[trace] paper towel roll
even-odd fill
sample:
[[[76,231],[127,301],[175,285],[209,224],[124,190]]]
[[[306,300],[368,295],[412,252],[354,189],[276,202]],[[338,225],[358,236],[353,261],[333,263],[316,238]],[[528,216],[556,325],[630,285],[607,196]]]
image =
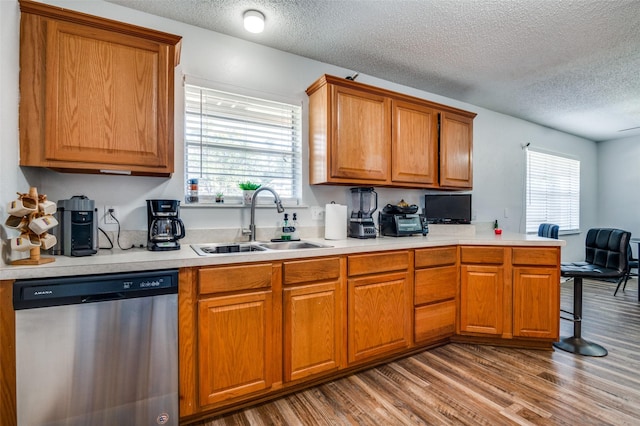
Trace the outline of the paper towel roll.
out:
[[[347,239],[347,205],[333,204],[334,203],[325,205],[325,239],[333,240]]]

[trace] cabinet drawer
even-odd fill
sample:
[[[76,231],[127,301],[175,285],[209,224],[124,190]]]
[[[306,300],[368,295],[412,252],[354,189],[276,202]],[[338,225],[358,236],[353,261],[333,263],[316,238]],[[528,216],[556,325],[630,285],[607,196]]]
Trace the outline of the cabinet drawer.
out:
[[[340,261],[338,257],[326,258],[308,260],[294,261],[290,261],[284,262],[283,269],[283,283],[286,285],[301,283],[314,281],[314,282],[339,278],[340,274]]]
[[[201,268],[198,272],[199,294],[203,294],[267,288],[271,287],[272,281],[272,264],[256,264],[252,265],[214,268]]]
[[[362,255],[354,255],[348,257],[348,275],[351,276],[391,271],[406,270],[409,265],[409,255],[407,251],[401,251],[397,252],[386,252]]]
[[[437,248],[419,249],[415,250],[415,268],[451,265],[456,264],[457,260],[457,250],[455,246],[453,247],[445,247]]]
[[[512,263],[515,265],[543,265],[554,266],[559,264],[559,249],[553,248],[529,248],[517,247],[512,249]]]
[[[448,266],[419,270],[415,271],[415,305],[423,304],[433,302],[440,300],[451,299],[456,297],[457,282],[458,275],[456,266]]]
[[[415,332],[414,339],[416,343],[420,343],[434,339],[452,336],[455,332],[455,312],[456,306],[455,301],[447,301],[415,308],[414,312],[415,318]]]
[[[476,246],[467,246],[465,247],[461,247],[461,263],[498,264],[503,264],[505,255],[504,248],[498,247]]]

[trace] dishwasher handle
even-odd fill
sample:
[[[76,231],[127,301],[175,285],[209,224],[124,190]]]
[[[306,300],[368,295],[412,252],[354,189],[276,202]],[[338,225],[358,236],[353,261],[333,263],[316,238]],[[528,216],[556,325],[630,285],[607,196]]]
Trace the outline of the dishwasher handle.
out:
[[[109,301],[114,300],[125,299],[126,297],[125,293],[120,292],[116,293],[112,293],[97,295],[90,295],[83,298],[81,300],[82,303],[88,303],[104,301]]]

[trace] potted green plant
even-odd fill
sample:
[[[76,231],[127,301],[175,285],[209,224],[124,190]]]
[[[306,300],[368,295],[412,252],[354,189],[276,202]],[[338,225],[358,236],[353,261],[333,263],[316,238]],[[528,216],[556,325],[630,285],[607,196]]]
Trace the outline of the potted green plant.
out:
[[[244,204],[249,205],[251,204],[252,198],[255,191],[260,188],[261,184],[255,183],[248,180],[246,181],[238,183],[240,188],[243,192],[243,200]]]
[[[224,196],[223,192],[217,192],[215,195],[215,202],[218,203],[224,203]]]

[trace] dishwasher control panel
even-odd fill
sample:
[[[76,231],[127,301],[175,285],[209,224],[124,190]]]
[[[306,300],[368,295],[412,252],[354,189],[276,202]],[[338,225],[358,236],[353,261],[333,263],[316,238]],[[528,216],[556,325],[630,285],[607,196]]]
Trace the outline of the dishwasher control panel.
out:
[[[161,294],[177,293],[178,283],[178,270],[163,270],[157,271],[67,277],[43,279],[19,280],[14,283],[13,300],[15,310],[81,303],[88,303],[139,297],[146,297]]]

